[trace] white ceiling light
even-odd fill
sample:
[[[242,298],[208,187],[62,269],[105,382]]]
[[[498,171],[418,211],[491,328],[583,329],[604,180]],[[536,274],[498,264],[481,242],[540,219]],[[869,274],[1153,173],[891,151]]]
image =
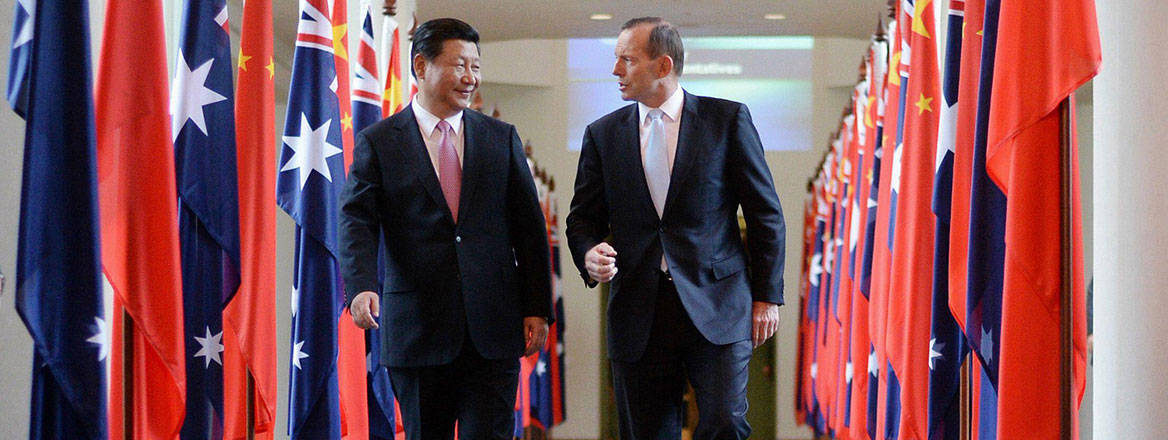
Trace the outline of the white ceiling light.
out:
[[[592,14],[589,18],[592,20],[601,21],[605,20],[609,20],[613,18],[612,14],[602,13],[594,13],[596,14]]]
[[[768,13],[764,15],[764,18],[768,20],[782,20],[786,18],[787,17],[783,14],[773,13]]]

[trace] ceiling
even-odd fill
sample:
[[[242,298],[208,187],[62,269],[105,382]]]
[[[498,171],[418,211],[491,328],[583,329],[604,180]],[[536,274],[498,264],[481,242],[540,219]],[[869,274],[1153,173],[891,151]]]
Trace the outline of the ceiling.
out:
[[[483,41],[601,37],[615,37],[621,24],[631,18],[643,16],[661,16],[678,26],[682,36],[807,35],[822,37],[867,38],[875,32],[878,17],[886,16],[887,0],[728,0],[710,1],[688,0],[612,0],[590,1],[555,0],[417,0],[418,18],[424,20],[440,17],[453,17],[463,19],[477,28]],[[298,16],[298,1],[278,1],[273,10],[277,39],[287,37],[294,41]],[[606,13],[614,16],[610,21],[595,21],[588,18],[595,13]],[[784,20],[769,20],[762,18],[769,13],[784,14]],[[399,22],[408,27],[410,19],[399,16]]]
[[[886,16],[887,0],[723,0],[719,1],[675,0],[572,1],[568,0],[418,0],[418,19],[423,20],[439,17],[461,18],[476,27],[484,41],[524,39],[549,39],[591,37],[615,37],[620,25],[628,19],[643,16],[661,16],[678,26],[682,36],[777,35],[809,35],[813,36],[867,38],[876,31],[878,17]],[[595,21],[588,18],[595,13],[611,14],[613,18],[607,21]],[[766,20],[763,15],[771,13],[783,14],[787,17],[781,20]]]

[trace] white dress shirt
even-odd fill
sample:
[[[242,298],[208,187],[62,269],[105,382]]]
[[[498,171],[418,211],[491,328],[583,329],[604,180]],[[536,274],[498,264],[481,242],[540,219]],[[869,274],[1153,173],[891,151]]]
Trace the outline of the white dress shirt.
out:
[[[682,88],[678,87],[675,91],[659,108],[664,113],[662,120],[664,125],[665,145],[667,150],[668,166],[672,171],[676,153],[679,134],[679,130],[684,101],[684,93]],[[650,120],[647,114],[654,109],[642,103],[638,103],[639,119],[640,151],[643,165],[645,161],[645,155],[650,129]]]
[[[424,108],[417,100],[413,100],[411,104],[421,134],[426,146],[434,170],[440,181],[439,161],[442,133],[437,127],[440,119]],[[452,128],[454,139],[454,145],[461,168],[463,163],[464,151],[464,137],[462,127],[462,121],[463,111],[459,111],[457,114],[445,119]]]

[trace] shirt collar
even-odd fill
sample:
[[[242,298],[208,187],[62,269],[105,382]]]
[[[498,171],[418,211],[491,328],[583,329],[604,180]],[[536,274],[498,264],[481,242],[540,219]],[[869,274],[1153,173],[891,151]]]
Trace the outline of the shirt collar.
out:
[[[684,95],[683,89],[679,86],[674,92],[659,108],[670,121],[678,121],[683,107]],[[638,102],[640,120],[642,124],[647,123],[648,112],[654,109],[642,103]]]
[[[416,118],[425,136],[432,136],[440,119],[427,110],[415,99],[411,103]],[[462,118],[464,111],[461,110],[453,116],[445,119],[451,126],[454,133],[460,133]]]

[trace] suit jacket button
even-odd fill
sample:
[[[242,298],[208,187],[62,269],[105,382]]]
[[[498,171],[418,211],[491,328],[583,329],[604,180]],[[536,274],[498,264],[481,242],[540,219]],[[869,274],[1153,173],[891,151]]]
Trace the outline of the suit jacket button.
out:
[[[456,243],[461,243],[461,236],[456,236],[456,240],[455,238]]]

